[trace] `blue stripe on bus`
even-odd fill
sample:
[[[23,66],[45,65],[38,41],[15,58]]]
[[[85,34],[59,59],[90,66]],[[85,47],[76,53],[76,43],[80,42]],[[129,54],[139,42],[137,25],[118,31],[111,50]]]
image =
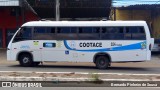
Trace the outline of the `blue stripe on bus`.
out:
[[[67,49],[70,50],[76,51],[89,52],[96,52],[101,51],[99,52],[110,51],[119,51],[132,50],[144,49],[147,47],[143,48],[142,45],[142,44],[146,44],[146,41],[142,42],[129,45],[122,46],[110,48],[94,49],[84,50],[82,50],[74,49],[68,46],[67,41],[68,40],[64,40],[64,44]]]

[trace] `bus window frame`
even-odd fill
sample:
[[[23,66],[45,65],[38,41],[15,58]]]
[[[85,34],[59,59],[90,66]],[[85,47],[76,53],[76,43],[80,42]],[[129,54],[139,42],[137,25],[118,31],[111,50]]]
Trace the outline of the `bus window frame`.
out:
[[[51,39],[53,40],[146,40],[147,38],[145,28],[144,26],[94,26],[92,27],[92,33],[79,33],[79,28],[84,28],[81,26],[65,26],[63,27],[68,27],[70,28],[70,32],[71,32],[71,28],[76,28],[76,33],[72,33],[70,34],[75,34],[77,35],[77,39],[64,39],[66,38],[62,39],[64,38],[60,39]],[[124,34],[124,38],[122,39],[123,38],[119,39],[102,39],[103,34],[104,34],[107,32],[103,33],[103,30],[101,29],[106,28],[106,31],[108,27],[119,28],[123,28],[123,33],[118,32],[117,35],[118,33],[120,34]],[[127,34],[126,32],[126,28],[129,27],[127,28],[131,27],[135,27],[139,28],[137,27],[142,27],[144,32],[143,34],[145,34],[145,39],[133,39],[131,35],[131,38],[130,39],[126,39],[125,35]],[[55,33],[47,33],[47,32],[44,34],[48,34],[55,35],[51,37],[56,38],[57,38],[57,37],[60,33],[58,33],[58,30],[56,29],[60,28],[64,28],[61,26],[43,26],[45,27],[41,26],[26,26],[28,27],[24,26],[26,27],[21,27],[19,31],[16,33],[20,33],[18,32],[20,31],[24,28],[31,28],[32,32],[31,30],[31,40],[41,40],[39,39],[34,39],[33,37],[35,33],[34,34],[34,29],[37,27],[41,27],[45,28],[46,31],[46,28],[53,28],[55,29]],[[81,39],[79,35],[81,34],[94,34],[98,35],[98,38],[96,39],[88,39],[90,38],[86,39],[88,38],[84,39]],[[93,31],[94,30],[93,28],[99,28],[99,32],[97,33]],[[84,26],[86,27],[90,27],[91,29],[91,26]],[[66,33],[61,33],[62,34],[68,34]],[[128,33],[130,34],[132,35],[132,33]],[[47,40],[49,39],[45,39],[43,40]],[[137,34],[140,33],[139,31]],[[113,34],[115,33],[110,33]],[[42,34],[41,32],[40,34]],[[24,41],[23,39],[22,41]]]

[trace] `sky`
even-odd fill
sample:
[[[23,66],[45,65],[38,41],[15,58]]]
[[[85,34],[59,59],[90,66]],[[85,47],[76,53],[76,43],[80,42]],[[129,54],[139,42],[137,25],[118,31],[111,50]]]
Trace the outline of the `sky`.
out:
[[[113,4],[113,6],[125,6],[139,4],[160,4],[160,0],[112,0]]]

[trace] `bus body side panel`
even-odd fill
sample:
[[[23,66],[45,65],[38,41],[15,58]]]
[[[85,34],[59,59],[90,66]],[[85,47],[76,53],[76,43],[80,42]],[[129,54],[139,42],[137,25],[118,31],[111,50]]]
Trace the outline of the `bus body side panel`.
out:
[[[27,52],[31,54],[32,54],[34,62],[35,61],[42,61],[41,56],[41,50],[39,46],[37,45],[35,45],[34,41],[30,40],[28,41],[22,41],[14,43],[12,43],[12,48],[10,52],[11,53],[11,57],[10,58],[14,61],[18,59],[18,56],[20,53]]]
[[[17,61],[17,57],[18,53],[22,50],[16,48],[20,46],[19,45],[18,43],[11,43],[13,44],[9,44],[8,48],[10,49],[8,50],[7,51],[7,60],[10,61]],[[10,46],[11,45],[13,46]]]
[[[8,48],[7,53],[7,60],[10,61],[14,61],[14,59],[10,57],[13,57],[11,56],[12,54],[11,55],[12,50]],[[10,47],[11,47],[11,46],[10,45]]]
[[[73,52],[68,50],[52,50],[54,49],[50,50],[43,49],[42,54],[42,59],[43,61],[47,61],[51,62],[49,61],[61,62],[65,61],[66,62],[75,62],[74,58],[71,56],[73,56]]]
[[[73,58],[71,56],[72,53],[68,50],[64,48],[63,41],[61,40],[42,40],[38,42],[42,44],[40,46],[42,49],[42,53],[41,51],[42,55],[42,61],[55,61],[59,62],[62,61],[66,61],[71,62]]]
[[[111,58],[111,62],[134,62],[138,61],[136,62],[141,61],[146,61],[147,58],[146,57],[147,52],[143,52],[135,50],[136,51],[118,51],[114,52],[112,51],[106,52],[102,52],[108,54]],[[101,52],[91,52],[87,53],[81,52],[76,53],[79,55],[77,57],[78,59],[74,61],[79,62],[93,62],[94,56],[95,55],[98,53],[103,53]]]
[[[18,53],[25,51],[31,52],[33,55],[34,61],[59,61],[78,62],[93,62],[93,58],[95,54],[100,53],[102,52],[107,53],[111,56],[112,62],[122,62],[127,61],[125,62],[132,61],[143,61],[147,60],[147,53],[151,52],[150,51],[146,51],[145,46],[145,41],[112,41],[94,40],[96,41],[87,40],[81,41],[83,40],[75,41],[65,41],[67,42],[59,41],[40,41],[40,40],[36,42],[34,41],[23,41],[15,43],[12,44],[12,51],[9,53],[13,53],[12,54],[10,58],[12,58],[12,60],[16,60],[16,55],[17,57]],[[46,47],[42,47],[45,45],[43,45],[44,43],[48,44],[49,43],[54,43],[56,44],[56,48],[49,48],[49,46]],[[101,43],[102,45],[102,47],[94,46],[85,46],[88,43]],[[116,46],[111,46],[112,43],[113,45],[113,42],[118,45]],[[135,44],[137,44],[140,46],[131,46]],[[119,45],[123,45],[121,46],[119,46]],[[138,48],[140,49],[135,49]],[[144,47],[143,45],[144,43]],[[14,49],[15,48],[17,49]]]
[[[107,40],[109,41],[101,40],[78,40],[74,41],[68,41],[64,42],[65,47],[69,50],[72,51],[74,51],[75,55],[78,54],[78,59],[74,61],[81,62],[93,62],[93,58],[95,54],[100,53],[105,53],[109,54],[112,60],[112,62],[117,62],[140,61],[144,61],[148,58],[146,57],[147,53],[146,46],[146,41],[144,40],[126,40]],[[93,45],[96,44],[98,45]],[[100,45],[102,46],[99,46]]]
[[[124,51],[110,52],[109,53],[112,58],[112,62],[133,62],[146,61],[147,58],[146,57],[147,52],[140,51],[136,50],[132,51]]]

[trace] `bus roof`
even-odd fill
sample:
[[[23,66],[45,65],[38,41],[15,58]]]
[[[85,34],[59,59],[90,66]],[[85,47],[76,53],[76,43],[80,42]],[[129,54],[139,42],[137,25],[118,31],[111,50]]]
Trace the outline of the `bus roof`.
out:
[[[146,25],[146,21],[31,21],[33,22],[28,22],[22,25],[22,27],[31,26],[38,26],[36,27],[40,26],[44,26],[42,27],[47,26],[45,27],[50,26],[54,26],[52,27],[57,26],[61,26],[59,27],[68,26],[78,26],[76,27],[83,26],[96,26],[94,27],[99,26],[142,26]]]

